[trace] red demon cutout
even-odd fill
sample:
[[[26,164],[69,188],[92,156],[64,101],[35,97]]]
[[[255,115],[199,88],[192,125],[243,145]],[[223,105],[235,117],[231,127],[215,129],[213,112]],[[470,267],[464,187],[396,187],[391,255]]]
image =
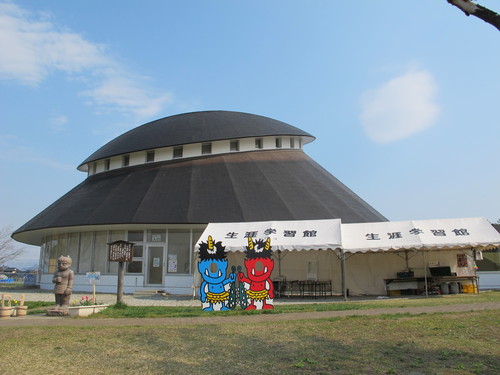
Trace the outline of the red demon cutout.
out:
[[[248,238],[248,245],[245,252],[246,256],[244,263],[247,271],[247,278],[241,271],[238,275],[239,282],[243,282],[249,284],[249,289],[245,291],[250,302],[246,310],[251,310],[260,308],[254,303],[257,301],[262,301],[262,309],[273,309],[272,300],[274,297],[274,288],[270,276],[274,266],[274,262],[272,258],[272,252],[269,237],[267,241],[261,240],[254,242],[252,238]],[[267,300],[271,300],[270,304]]]

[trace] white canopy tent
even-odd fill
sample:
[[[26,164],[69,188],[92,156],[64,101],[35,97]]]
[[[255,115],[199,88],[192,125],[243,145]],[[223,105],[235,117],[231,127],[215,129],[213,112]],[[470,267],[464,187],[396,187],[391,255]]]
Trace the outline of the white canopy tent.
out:
[[[423,275],[426,279],[428,263],[425,259],[426,253],[434,254],[433,263],[438,263],[445,258],[443,255],[439,256],[440,251],[451,250],[472,251],[498,247],[500,243],[500,235],[485,218],[462,218],[458,219],[426,220],[348,224],[342,224],[342,243],[343,253],[357,254],[361,253],[378,252],[388,253],[406,252],[406,268],[408,268],[408,251],[419,251],[423,257]],[[473,262],[467,266],[458,270],[465,276],[470,273],[474,273]],[[385,270],[379,273],[388,272],[387,259],[377,265]],[[447,256],[446,262],[451,263],[451,257]],[[368,266],[377,267],[372,261]],[[427,289],[427,278],[425,284]]]
[[[215,243],[220,241],[226,250],[229,263],[243,266],[244,252],[248,243],[248,238],[251,237],[255,240],[271,238],[271,249],[277,262],[274,267],[273,278],[278,279],[285,275],[288,280],[293,279],[304,280],[309,277],[308,262],[313,262],[317,267],[317,277],[329,281],[330,285],[334,276],[332,254],[341,247],[341,219],[326,219],[324,220],[274,221],[250,222],[222,223],[209,223],[195,247],[195,253],[199,251],[199,243],[202,241],[206,242],[210,235]],[[200,283],[199,275],[195,274],[195,286]],[[285,254],[290,254],[294,254],[285,258]]]
[[[358,290],[370,290],[369,294],[379,294],[383,289],[382,284],[386,276],[396,272],[399,268],[408,268],[408,253],[420,253],[424,257],[422,270],[425,277],[428,264],[425,259],[425,254],[429,254],[429,261],[451,263],[457,257],[452,251],[464,251],[483,250],[500,246],[500,235],[485,218],[462,218],[458,219],[423,220],[346,224],[342,224],[340,219],[289,221],[242,222],[232,223],[209,223],[198,242],[207,241],[209,234],[215,242],[221,241],[228,254],[228,259],[233,260],[235,264],[242,264],[243,254],[247,246],[248,236],[257,239],[271,239],[271,245],[278,261],[274,275],[281,276],[281,262],[284,251],[294,251],[293,261],[285,261],[285,270],[293,277],[305,278],[304,263],[312,259],[324,268],[320,278],[333,280],[339,269],[334,265],[330,254],[335,253],[340,257],[340,268],[343,296],[347,296],[346,268],[345,264],[346,256],[356,255],[359,260],[356,264],[351,264],[350,269],[355,269],[357,280],[350,275],[349,285]],[[404,252],[406,256],[405,261],[389,256],[383,259],[375,259],[375,254],[396,254]],[[460,270],[464,275],[473,271],[473,261],[467,269]],[[312,250],[330,250],[330,252],[322,251],[308,252]],[[195,248],[195,252],[199,251],[198,243]],[[418,263],[412,260],[413,268]]]
[[[246,238],[251,237],[255,239],[264,239],[271,238],[272,251],[297,250],[319,250],[336,249],[341,247],[341,223],[340,219],[322,220],[286,221],[243,222],[231,223],[210,223],[205,230],[200,239],[201,240],[206,240],[210,234],[215,242],[221,241],[226,248],[226,251],[244,251],[248,243]],[[195,250],[198,251],[198,244]]]
[[[485,218],[462,218],[458,219],[426,220],[349,224],[342,224],[342,247],[344,251],[350,253],[374,251],[385,251],[411,249],[423,249],[432,250],[469,248],[484,249],[498,247],[500,243],[500,235]]]

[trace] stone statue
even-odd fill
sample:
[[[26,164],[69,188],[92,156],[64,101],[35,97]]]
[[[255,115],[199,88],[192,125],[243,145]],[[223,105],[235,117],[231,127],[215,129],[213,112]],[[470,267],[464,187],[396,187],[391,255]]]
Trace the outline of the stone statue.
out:
[[[68,256],[60,256],[58,259],[58,270],[54,273],[52,281],[55,283],[54,291],[56,304],[56,309],[67,309],[70,303],[73,285],[74,283],[74,272],[70,268],[72,263],[72,259]]]

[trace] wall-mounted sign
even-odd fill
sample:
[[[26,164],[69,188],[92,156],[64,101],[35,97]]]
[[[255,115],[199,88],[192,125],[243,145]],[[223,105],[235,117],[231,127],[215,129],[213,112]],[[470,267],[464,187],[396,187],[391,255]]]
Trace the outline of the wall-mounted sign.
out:
[[[162,240],[162,235],[160,234],[152,234],[151,238],[152,242],[161,242]]]
[[[121,240],[120,241],[116,241],[112,243],[108,244],[108,260],[111,262],[132,262],[133,254],[133,243]]]
[[[457,266],[460,267],[467,267],[468,265],[467,255],[465,254],[457,254]]]
[[[177,272],[177,255],[175,254],[169,254],[168,259],[168,272],[175,273],[173,272]]]

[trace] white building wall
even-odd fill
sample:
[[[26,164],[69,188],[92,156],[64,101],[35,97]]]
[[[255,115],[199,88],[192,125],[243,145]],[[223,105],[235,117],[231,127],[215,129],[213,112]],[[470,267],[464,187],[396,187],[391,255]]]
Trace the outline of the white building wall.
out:
[[[132,166],[137,165],[144,164],[144,162],[145,154],[142,152],[133,152],[135,153],[131,153],[130,156],[129,165]]]
[[[170,148],[162,148],[157,150],[155,156],[155,161],[162,161],[171,160],[173,157],[173,148],[169,147]]]
[[[241,139],[240,142],[239,147],[240,145],[240,152],[255,150],[255,138],[244,138],[246,139]]]
[[[118,157],[114,157],[110,158],[110,169],[116,169],[121,167],[122,165],[122,157],[120,156],[116,156]]]
[[[226,140],[222,141],[216,141],[212,143],[212,153],[215,154],[224,153],[228,153],[230,150],[230,142],[229,140]]]
[[[184,145],[183,148],[183,158],[193,157],[201,155],[201,143],[197,143],[199,144],[192,144]]]
[[[165,276],[165,280],[164,285],[159,288],[170,294],[181,295],[193,295],[193,275],[179,275],[177,276]],[[124,294],[132,294],[141,290],[150,290],[154,287],[144,285],[144,275],[124,275]],[[117,293],[118,275],[101,275],[100,282],[96,286],[96,293]],[[92,285],[88,284],[87,280],[85,275],[75,275],[73,292],[86,292],[91,293],[93,289]],[[52,275],[48,274],[42,274],[40,281],[40,289],[47,290],[53,289],[54,285],[52,282]]]
[[[478,271],[477,274],[479,277],[479,289],[481,290],[500,289],[500,271]]]

